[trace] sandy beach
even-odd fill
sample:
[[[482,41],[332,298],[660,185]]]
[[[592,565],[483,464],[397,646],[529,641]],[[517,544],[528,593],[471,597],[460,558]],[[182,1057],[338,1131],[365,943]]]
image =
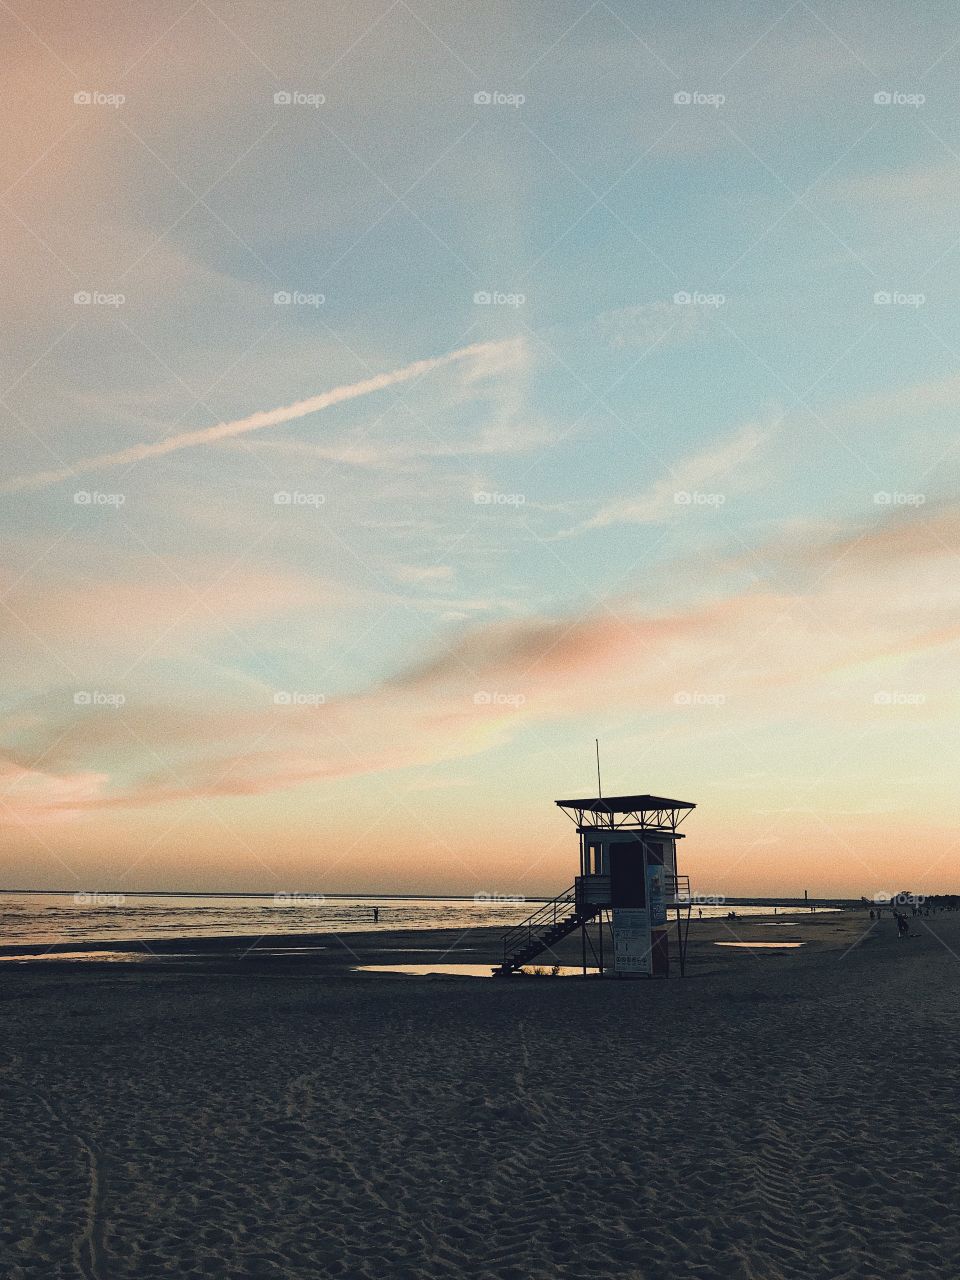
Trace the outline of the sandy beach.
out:
[[[952,1168],[956,1168],[960,1013],[960,915],[941,915],[914,924],[918,936],[898,943],[891,920],[869,931],[860,913],[815,916],[770,927],[747,921],[696,926],[686,980],[418,978],[351,972],[355,960],[432,960],[455,939],[417,935],[358,935],[311,956],[220,958],[140,964],[5,964],[1,974],[5,1030],[0,1084],[9,1148],[3,1166],[3,1273],[12,1280],[113,1280],[120,1277],[476,1277],[511,1280],[596,1276],[651,1280],[664,1276],[752,1280],[956,1275],[960,1236]],[[712,945],[733,927],[741,937],[803,939],[802,948],[742,952]],[[460,958],[495,957],[486,931],[460,939]]]

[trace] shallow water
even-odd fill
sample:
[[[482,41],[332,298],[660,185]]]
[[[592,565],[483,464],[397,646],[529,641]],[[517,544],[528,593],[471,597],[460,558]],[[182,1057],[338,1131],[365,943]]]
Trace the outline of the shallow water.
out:
[[[806,944],[801,941],[789,941],[785,940],[780,942],[766,941],[717,941],[713,944],[719,947],[749,949],[774,949],[778,950],[799,948]]]
[[[38,952],[20,955],[0,955],[0,963],[34,963],[38,961],[101,962],[138,962],[147,958],[147,953],[142,951],[114,951],[104,950],[76,951],[64,950],[58,951]]]
[[[298,933],[385,932],[400,929],[463,929],[502,925],[505,929],[525,919],[540,905],[537,900],[513,902],[466,899],[392,899],[375,897],[335,898],[299,894],[199,897],[79,893],[75,894],[0,894],[0,944],[41,944],[227,936],[236,935],[266,937]]]
[[[450,964],[438,962],[423,964],[368,964],[355,966],[354,972],[390,973],[409,976],[453,976],[492,977],[495,965],[474,963]],[[554,975],[552,966],[548,969],[542,965],[543,976],[582,976],[583,972],[581,966],[558,966],[559,972]],[[538,966],[530,965],[523,970],[524,976],[534,976],[533,971]],[[588,973],[597,973],[596,969],[588,967]]]

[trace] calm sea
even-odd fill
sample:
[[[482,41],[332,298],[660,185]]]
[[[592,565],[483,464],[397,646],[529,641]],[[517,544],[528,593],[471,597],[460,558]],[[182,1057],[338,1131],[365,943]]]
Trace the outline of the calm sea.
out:
[[[152,940],[237,935],[258,935],[409,929],[465,929],[487,926],[509,927],[527,918],[543,901],[499,897],[458,898],[338,897],[305,894],[194,896],[153,895],[0,893],[0,945],[104,942],[134,939]],[[774,908],[765,906],[736,907],[737,915],[774,915]],[[705,905],[700,908],[704,918],[727,915],[729,907]],[[374,922],[374,908],[378,908],[379,920]]]

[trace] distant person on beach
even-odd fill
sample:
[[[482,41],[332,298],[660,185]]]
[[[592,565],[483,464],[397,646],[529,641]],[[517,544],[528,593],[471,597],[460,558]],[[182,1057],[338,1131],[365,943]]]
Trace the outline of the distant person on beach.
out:
[[[875,918],[875,913],[873,909],[871,909],[869,913],[871,921],[874,921],[876,917]]]
[[[701,919],[703,918],[703,913],[702,908],[698,908],[698,918]]]
[[[379,919],[379,907],[373,907],[373,915],[374,923],[378,923]]]
[[[896,918],[898,934],[899,939],[909,936],[909,924],[906,915],[901,913],[896,913]]]

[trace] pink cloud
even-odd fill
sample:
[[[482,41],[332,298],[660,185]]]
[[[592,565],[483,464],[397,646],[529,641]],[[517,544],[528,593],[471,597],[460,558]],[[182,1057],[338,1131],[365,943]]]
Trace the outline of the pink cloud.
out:
[[[63,719],[43,722],[32,745],[49,753],[44,767],[74,779],[63,796],[53,790],[37,803],[51,812],[147,806],[197,797],[263,795],[309,783],[420,766],[477,754],[506,741],[529,725],[617,709],[643,718],[675,714],[677,695],[694,690],[720,693],[738,714],[836,715],[829,680],[856,678],[865,666],[933,655],[960,640],[960,580],[935,598],[921,585],[922,609],[900,590],[885,589],[905,571],[914,579],[925,558],[939,564],[944,552],[934,533],[957,528],[958,512],[944,508],[902,517],[889,515],[863,534],[830,532],[802,548],[806,569],[823,568],[793,594],[749,589],[679,609],[651,612],[629,596],[577,618],[534,618],[468,628],[444,647],[367,690],[312,707],[274,705],[269,691],[256,689],[229,704],[135,706],[111,718],[87,716],[75,737]],[[147,743],[157,755],[137,777],[76,795],[87,752],[122,748],[125,736]],[[786,568],[797,548],[768,549]]]
[[[51,821],[66,821],[87,807],[102,803],[109,775],[89,771],[57,774],[38,767],[25,767],[13,758],[0,758],[0,826],[13,826],[31,828],[39,823]]]
[[[28,575],[18,582],[12,572],[0,579],[0,636],[48,671],[53,667],[63,678],[80,677],[88,670],[103,670],[106,658],[131,666],[146,656],[195,651],[204,640],[231,632],[234,628],[311,605],[330,604],[336,597],[331,587],[291,571],[239,565],[225,574],[223,564],[179,563],[171,569],[150,559],[141,566],[143,577],[84,579],[76,575],[37,581],[36,575]]]

